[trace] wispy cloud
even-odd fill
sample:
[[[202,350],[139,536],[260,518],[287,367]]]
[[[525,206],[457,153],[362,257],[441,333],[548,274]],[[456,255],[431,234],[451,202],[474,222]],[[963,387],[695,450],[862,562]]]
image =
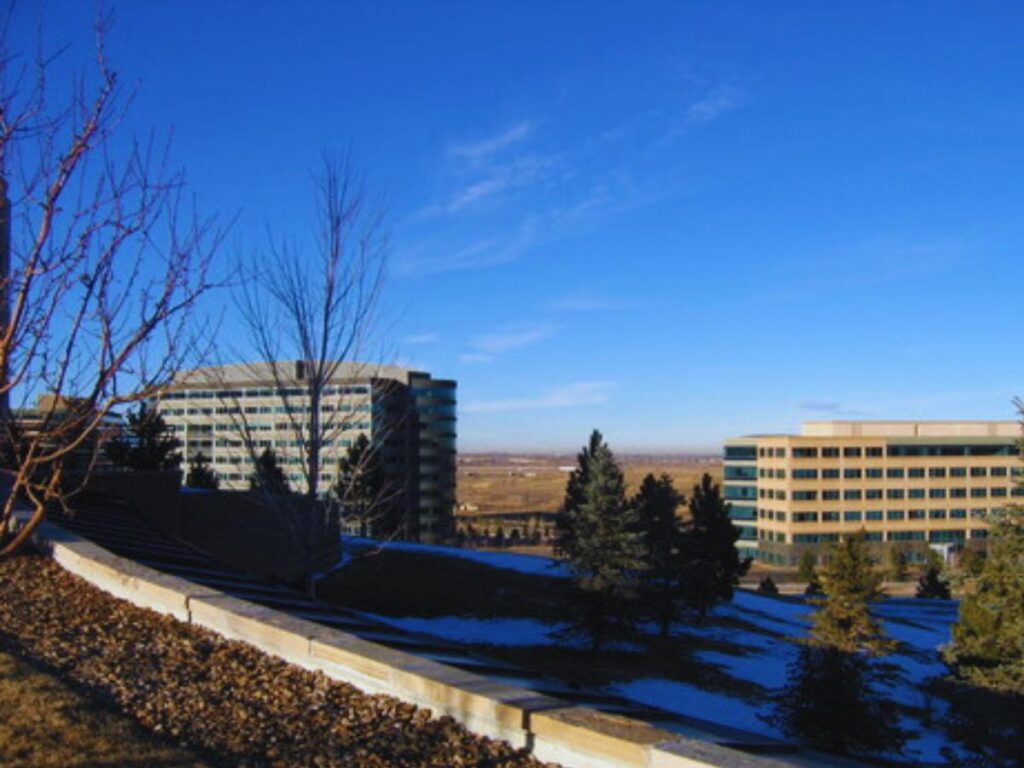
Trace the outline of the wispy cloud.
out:
[[[571,408],[598,405],[608,402],[615,384],[605,381],[593,381],[589,382],[575,382],[549,391],[533,398],[504,399],[484,401],[472,401],[462,406],[461,410],[470,413],[491,413]]]
[[[484,178],[475,180],[456,192],[445,205],[432,207],[426,213],[436,213],[441,211],[451,214],[459,213],[501,193],[543,181],[548,171],[555,166],[555,159],[533,155],[529,155],[488,169]]]
[[[402,254],[395,261],[394,271],[395,277],[410,278],[456,271],[486,268],[515,261],[533,244],[535,236],[535,221],[529,219],[509,237],[498,236],[479,239],[460,248],[450,249],[433,245],[421,245]]]
[[[825,400],[812,400],[802,402],[798,405],[802,410],[836,416],[863,416],[865,412],[860,410],[849,408],[839,401]]]
[[[712,122],[724,114],[734,110],[742,105],[743,97],[742,91],[733,87],[725,86],[716,89],[702,98],[690,104],[687,109],[685,121],[687,125],[698,125]]]
[[[402,339],[402,342],[407,345],[416,346],[436,344],[440,342],[440,338],[437,334],[431,333],[423,333],[419,334],[414,334],[406,336]]]
[[[531,346],[552,336],[554,328],[550,326],[544,325],[543,326],[513,327],[503,331],[474,337],[469,342],[469,346],[475,354],[489,355],[493,356],[511,350]]]
[[[568,293],[550,302],[549,306],[552,310],[564,312],[592,312],[611,311],[624,308],[628,305],[622,301],[609,298],[598,293],[586,290],[581,290]]]
[[[479,164],[505,149],[526,139],[534,129],[534,123],[530,121],[522,121],[509,126],[500,132],[484,139],[473,142],[457,143],[448,146],[447,153],[450,157],[461,159],[475,165]]]

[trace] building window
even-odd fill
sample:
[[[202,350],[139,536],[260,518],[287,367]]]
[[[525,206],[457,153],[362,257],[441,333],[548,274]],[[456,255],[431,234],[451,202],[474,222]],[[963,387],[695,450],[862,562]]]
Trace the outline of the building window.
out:
[[[925,468],[910,468],[908,471],[908,476],[911,478],[925,478]]]
[[[925,489],[919,488],[912,488],[908,490],[908,497],[912,499],[921,499],[925,498]]]
[[[847,447],[843,449],[843,456],[849,458],[858,458],[862,456],[862,452],[860,447]]]
[[[883,477],[883,470],[879,468],[870,468],[865,470],[865,476],[868,478],[877,479]]]
[[[883,457],[883,448],[879,447],[869,447],[865,449],[865,455],[868,457]]]
[[[840,496],[839,491],[835,490],[827,490],[822,492],[822,500],[839,500]]]
[[[994,497],[1003,497],[1007,496],[1007,489],[1004,487],[995,487],[990,489],[990,495]]]
[[[983,498],[987,497],[988,493],[988,489],[984,487],[976,487],[970,489],[970,496],[973,498]]]
[[[817,448],[805,448],[797,447],[793,449],[793,458],[797,459],[804,458],[817,458],[818,452]]]
[[[817,479],[818,475],[818,471],[814,469],[794,469],[792,473],[793,479]]]
[[[990,475],[993,477],[1005,477],[1007,474],[1007,467],[992,467],[990,470]]]
[[[908,518],[912,520],[920,520],[925,519],[926,515],[924,510],[916,509],[911,509],[908,514]]]
[[[967,488],[954,488],[950,490],[950,498],[967,498]]]
[[[931,467],[928,471],[928,476],[931,478],[942,478],[946,477],[946,469],[942,467]]]
[[[839,469],[831,469],[824,469],[820,472],[823,479],[837,479],[840,477],[840,473]]]
[[[887,478],[894,479],[900,479],[904,477],[905,473],[904,468],[888,468],[886,471]]]
[[[987,477],[988,472],[986,467],[972,467],[970,470],[970,477]]]
[[[883,518],[883,512],[880,510],[868,510],[865,515],[867,521],[881,521]]]
[[[896,500],[903,499],[905,495],[904,489],[887,489],[887,498],[891,500]]]
[[[839,522],[839,512],[828,511],[830,512],[822,512],[821,517],[823,522]]]
[[[842,497],[846,500],[859,500],[862,498],[862,494],[860,490],[845,490]]]
[[[821,454],[822,458],[837,458],[839,455],[839,449],[835,447],[825,447],[821,449]]]
[[[964,467],[952,467],[949,471],[951,477],[965,477],[967,474],[967,469]]]
[[[901,521],[905,519],[905,514],[903,510],[887,510],[886,515],[886,519],[890,521]]]
[[[865,493],[865,498],[871,500],[875,500],[883,498],[883,491],[880,489],[868,489]]]
[[[929,519],[934,520],[942,520],[947,518],[946,510],[940,509],[934,509],[929,511]]]
[[[843,474],[844,478],[849,479],[857,479],[861,477],[862,473],[860,469],[854,469],[848,468],[843,470]]]
[[[946,489],[938,488],[929,489],[928,498],[935,499],[939,499],[946,498],[947,494]]]
[[[818,512],[796,512],[792,515],[794,523],[799,523],[818,522]]]
[[[949,519],[965,519],[967,516],[967,509],[952,509],[949,513]]]
[[[862,513],[858,511],[847,511],[843,513],[843,517],[845,522],[860,522],[862,519]]]

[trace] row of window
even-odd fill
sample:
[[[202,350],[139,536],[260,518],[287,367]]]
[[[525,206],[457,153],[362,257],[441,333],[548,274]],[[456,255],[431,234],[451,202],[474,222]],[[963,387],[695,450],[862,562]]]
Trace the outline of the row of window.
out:
[[[891,444],[886,446],[813,447],[793,447],[791,456],[796,459],[827,458],[852,458],[909,457],[982,456],[1014,456],[1019,454],[1019,448],[1014,442],[1005,443],[972,445],[968,444],[907,445]],[[726,446],[725,460],[751,460],[757,458],[787,458],[787,448],[781,447]]]
[[[842,522],[849,523],[889,521],[894,522],[910,520],[938,520],[976,518],[984,518],[988,512],[987,508],[959,509],[944,509],[878,510],[858,511],[793,512],[790,519],[794,523]],[[758,519],[787,522],[787,514],[784,510],[757,509]]]
[[[300,387],[276,389],[272,388],[248,389],[192,390],[181,390],[166,393],[161,399],[165,400],[210,399],[234,399],[252,397],[300,397],[309,395],[309,389]],[[332,385],[324,387],[322,395],[338,395],[369,394],[371,389],[367,386],[351,386]]]
[[[877,542],[886,541],[952,543],[961,543],[965,541],[968,535],[968,530],[964,529],[944,530],[891,531],[887,532],[877,531],[866,532],[862,534],[865,540]],[[838,541],[851,534],[831,533],[808,533],[804,534],[793,534],[791,541],[795,544],[829,543]],[[970,529],[969,534],[971,539],[980,539],[987,537],[987,531],[983,529]],[[784,535],[780,532],[773,536],[761,536],[759,530],[759,538],[763,540],[784,541]]]
[[[199,415],[210,416],[214,415],[261,414],[282,414],[286,413],[305,414],[312,412],[312,406],[247,406],[243,408],[238,406],[224,407],[212,407],[170,408],[162,409],[161,413],[166,416],[186,416]],[[349,404],[322,404],[319,409],[322,413],[345,412],[372,412],[374,408],[370,405],[353,406]]]
[[[907,468],[899,467],[881,468],[877,467],[861,468],[827,468],[823,469],[801,468],[793,469],[790,474],[793,480],[884,478],[891,479],[910,479],[955,477],[1004,477],[1009,475],[1018,476],[1024,475],[1024,467],[1020,466],[967,467],[956,466],[952,467],[915,467]],[[752,481],[756,479],[787,479],[787,470],[770,468],[746,466],[725,466],[725,480]]]
[[[785,500],[789,497],[794,501],[803,502],[823,500],[828,501],[880,500],[925,499],[1006,497],[1010,495],[1017,497],[1024,497],[1024,486],[993,486],[995,487],[919,488],[860,489],[800,490],[794,491],[789,495],[785,489],[759,488],[756,492],[756,499]],[[726,499],[755,499],[753,487],[726,487]]]

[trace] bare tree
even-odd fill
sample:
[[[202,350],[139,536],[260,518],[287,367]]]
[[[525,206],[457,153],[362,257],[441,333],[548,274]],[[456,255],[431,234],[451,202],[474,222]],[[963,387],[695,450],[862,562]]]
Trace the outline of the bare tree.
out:
[[[198,348],[190,320],[200,298],[215,286],[210,276],[211,260],[221,241],[222,231],[213,219],[199,217],[184,193],[182,173],[169,167],[168,147],[152,138],[141,142],[117,133],[130,100],[107,61],[102,40],[110,18],[97,18],[95,69],[77,81],[65,101],[59,102],[49,79],[55,61],[40,51],[29,57],[9,47],[10,10],[0,29],[0,210],[3,227],[0,281],[0,388],[4,445],[12,486],[0,512],[0,557],[16,552],[43,519],[50,504],[64,505],[89,475],[113,408],[156,396]],[[5,408],[8,398],[30,399],[51,393],[40,399],[30,424],[21,423]],[[31,513],[27,522],[15,531],[14,512],[17,499],[27,500]]]
[[[270,238],[267,251],[255,254],[247,263],[246,278],[242,281],[238,304],[258,355],[284,403],[288,428],[299,451],[307,498],[318,498],[324,446],[340,432],[351,417],[337,410],[323,410],[325,398],[343,363],[354,362],[366,348],[380,294],[386,267],[387,239],[382,233],[380,212],[369,205],[362,182],[357,178],[349,162],[338,163],[325,156],[316,185],[319,206],[313,253],[292,241]]]

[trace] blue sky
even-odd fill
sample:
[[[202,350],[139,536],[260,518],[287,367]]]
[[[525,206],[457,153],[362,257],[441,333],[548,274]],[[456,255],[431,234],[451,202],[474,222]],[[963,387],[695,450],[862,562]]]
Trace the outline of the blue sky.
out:
[[[460,381],[460,449],[575,449],[598,426],[617,450],[714,450],[731,434],[795,429],[803,418],[1012,418],[1011,397],[1024,393],[1020,291],[1024,281],[1024,11],[1018,3],[877,2],[461,3],[154,2],[121,4],[108,45],[111,62],[138,91],[127,126],[132,130],[174,129],[174,150],[204,208],[236,216],[227,253],[264,247],[266,229],[300,239],[311,227],[311,174],[323,149],[350,150],[374,193],[386,199],[391,263],[379,337],[399,361]],[[65,62],[86,61],[92,12],[89,3],[50,2],[45,27],[50,43],[70,43]],[[25,2],[16,14],[14,35],[31,38],[37,8]]]

